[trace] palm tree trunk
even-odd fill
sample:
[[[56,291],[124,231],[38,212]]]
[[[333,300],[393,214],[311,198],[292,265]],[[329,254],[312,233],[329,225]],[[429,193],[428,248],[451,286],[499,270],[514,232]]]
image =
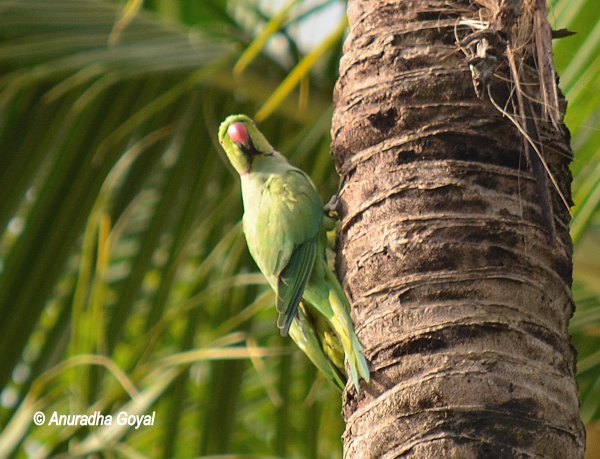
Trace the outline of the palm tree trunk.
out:
[[[350,387],[345,393],[343,410],[347,425],[344,437],[345,458],[406,457],[431,458],[519,457],[582,458],[585,432],[579,418],[574,355],[566,328],[574,308],[571,292],[572,248],[568,230],[570,185],[568,132],[562,123],[559,95],[552,99],[553,73],[539,58],[548,56],[549,30],[540,1],[489,0],[476,7],[469,1],[417,0],[410,2],[378,0],[348,0],[350,30],[340,68],[332,131],[334,160],[342,179],[339,272],[353,308],[353,317],[371,367],[372,381],[358,394]],[[527,36],[527,46],[516,46]]]

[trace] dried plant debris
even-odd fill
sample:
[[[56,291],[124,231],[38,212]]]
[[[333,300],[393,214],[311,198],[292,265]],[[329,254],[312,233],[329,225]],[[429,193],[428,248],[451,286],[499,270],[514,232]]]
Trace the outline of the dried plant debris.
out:
[[[560,131],[564,129],[563,124],[564,108],[561,104],[552,58],[552,43],[553,33],[546,19],[547,10],[545,0],[474,0],[473,17],[463,16],[457,21],[455,29],[456,42],[467,58],[475,92],[479,98],[488,98],[495,107],[514,124],[522,136],[528,162],[537,182],[543,214],[549,229],[549,235],[553,239],[555,234],[553,214],[549,190],[547,183],[551,181],[566,208],[570,209],[570,204],[561,190],[544,157],[544,145],[540,136],[541,127],[539,123],[550,123],[553,128]],[[500,104],[494,99],[491,87],[495,79],[506,80],[501,74],[508,75],[512,89],[505,103]],[[558,36],[568,36],[568,32],[561,31]],[[502,67],[505,71],[499,73]]]

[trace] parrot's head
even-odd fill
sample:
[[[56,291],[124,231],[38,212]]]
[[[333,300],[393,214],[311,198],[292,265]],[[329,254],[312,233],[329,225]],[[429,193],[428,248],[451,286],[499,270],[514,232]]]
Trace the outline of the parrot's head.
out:
[[[240,114],[238,115],[231,115],[224,120],[220,125],[218,135],[219,141],[233,166],[240,175],[244,175],[251,171],[253,161],[260,156],[273,154],[274,150],[262,133],[257,129],[253,120],[245,115]]]

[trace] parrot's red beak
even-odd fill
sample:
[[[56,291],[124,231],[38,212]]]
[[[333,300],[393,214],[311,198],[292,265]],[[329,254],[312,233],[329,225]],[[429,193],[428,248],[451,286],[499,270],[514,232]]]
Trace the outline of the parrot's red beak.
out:
[[[238,145],[245,155],[251,158],[259,154],[255,147],[253,143],[247,128],[244,123],[240,122],[235,122],[230,125],[227,129],[227,133],[231,140],[237,145]]]
[[[233,142],[239,145],[243,145],[249,148],[249,143],[250,137],[248,131],[246,127],[243,123],[239,122],[235,122],[230,125],[227,129],[227,133]]]

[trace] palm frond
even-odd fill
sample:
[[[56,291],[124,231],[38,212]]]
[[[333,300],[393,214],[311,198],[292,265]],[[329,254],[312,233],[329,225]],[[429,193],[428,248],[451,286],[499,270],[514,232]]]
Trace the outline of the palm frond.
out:
[[[219,121],[228,113],[255,110],[285,75],[285,69],[271,56],[261,54],[240,80],[231,75],[232,66],[251,38],[224,1],[153,3],[156,9],[187,20],[198,18],[195,28],[162,21],[135,2],[125,3],[125,11],[109,1],[8,2],[0,5],[0,132],[1,242],[0,310],[5,316],[0,328],[3,358],[0,364],[2,451],[36,451],[37,457],[100,452],[188,457],[231,451],[246,454],[271,451],[275,442],[299,457],[306,448],[317,448],[313,427],[308,434],[313,444],[302,441],[304,428],[297,410],[273,416],[305,402],[306,389],[301,375],[315,372],[274,333],[270,297],[249,259],[238,223],[241,213],[239,186],[215,147],[214,134]],[[156,411],[154,428],[137,430],[121,426],[70,427],[63,429],[32,425],[32,413],[115,414],[120,410],[140,414]],[[318,115],[331,104],[314,85],[304,111],[291,99],[277,106],[282,120],[264,128],[272,134],[295,128],[300,119],[322,138],[327,136],[328,120]],[[303,158],[328,156],[318,137],[308,144],[298,135],[285,145],[293,151],[304,141]],[[332,397],[334,393],[318,383],[318,392]],[[298,440],[293,447],[287,444],[291,431]],[[321,396],[308,404],[321,404]]]

